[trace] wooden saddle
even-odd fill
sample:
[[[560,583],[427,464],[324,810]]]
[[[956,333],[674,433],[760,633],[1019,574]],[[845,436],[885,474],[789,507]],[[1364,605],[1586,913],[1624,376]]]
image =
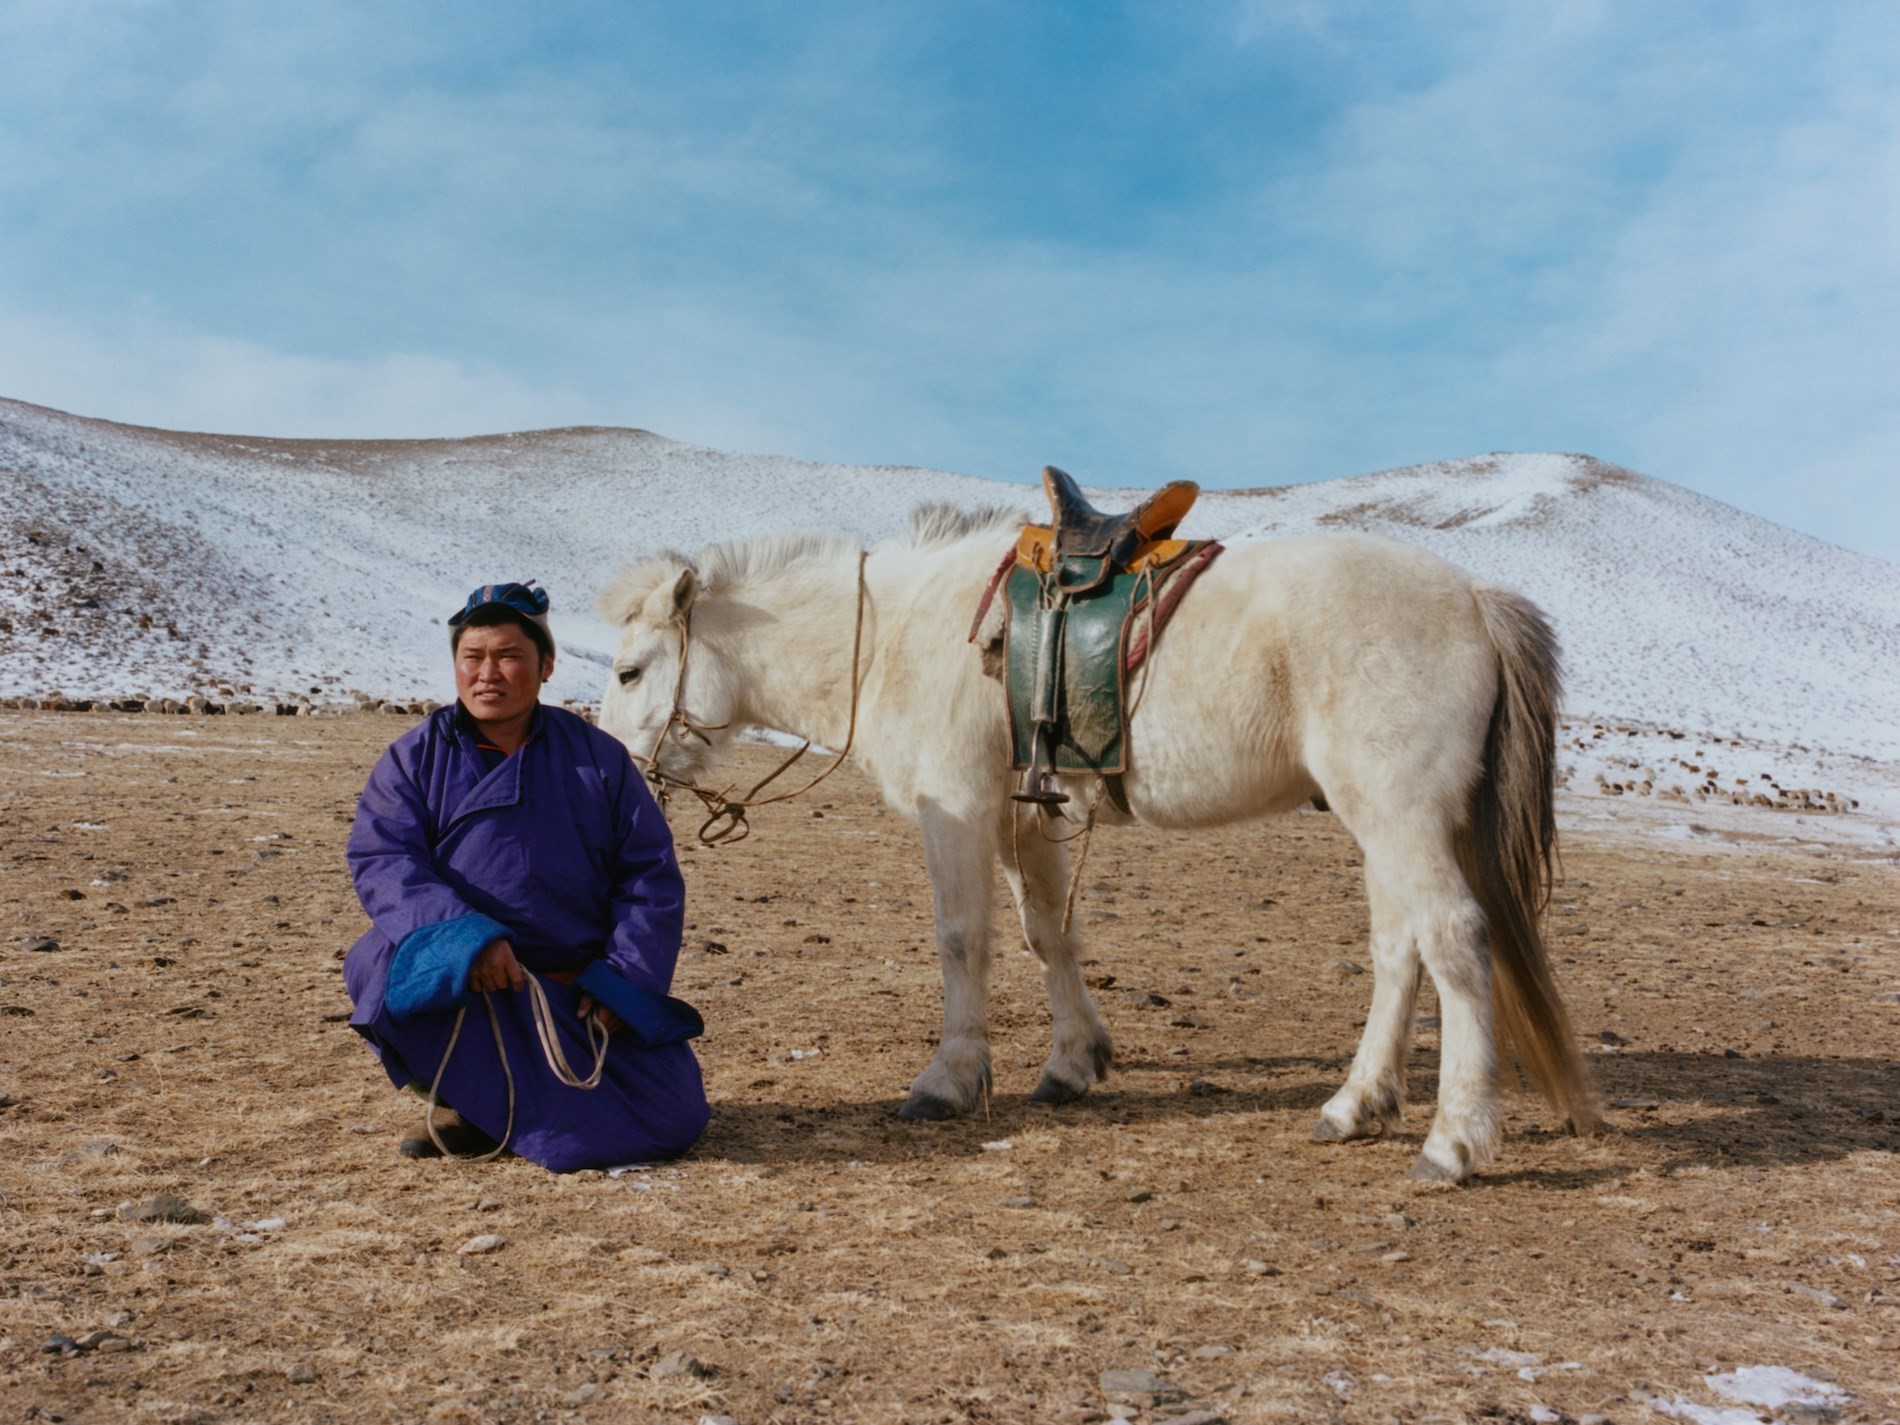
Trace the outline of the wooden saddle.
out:
[[[990,583],[971,633],[974,639],[1000,583],[1005,596],[1004,665],[1012,732],[1012,766],[1023,774],[1015,799],[1051,808],[1069,799],[1054,785],[1058,774],[1082,772],[1102,776],[1109,799],[1126,811],[1120,776],[1128,770],[1128,682],[1189,584],[1222,549],[1217,542],[1176,540],[1173,533],[1200,493],[1193,482],[1172,482],[1124,514],[1107,514],[1091,506],[1074,480],[1062,470],[1045,466],[1042,480],[1052,508],[1050,525],[1028,525]]]

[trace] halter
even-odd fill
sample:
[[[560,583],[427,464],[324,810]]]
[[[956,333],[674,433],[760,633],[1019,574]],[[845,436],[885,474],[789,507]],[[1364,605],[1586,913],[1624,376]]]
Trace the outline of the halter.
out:
[[[712,726],[695,722],[683,709],[683,695],[690,640],[691,607],[681,616],[679,638],[679,661],[671,710],[645,761],[645,775],[663,809],[675,789],[691,792],[710,813],[697,832],[699,842],[708,846],[742,841],[749,833],[747,809],[792,799],[813,789],[841,765],[853,747],[857,723],[863,624],[867,595],[865,568],[868,552],[861,550],[856,579],[856,610],[851,671],[851,701],[847,739],[828,767],[799,789],[762,798],[758,794],[796,763],[812,746],[808,738],[768,775],[739,797],[731,796],[732,786],[719,791],[662,771],[659,759],[667,738],[677,726],[683,738],[690,735],[711,746],[710,733],[730,728],[730,722]]]

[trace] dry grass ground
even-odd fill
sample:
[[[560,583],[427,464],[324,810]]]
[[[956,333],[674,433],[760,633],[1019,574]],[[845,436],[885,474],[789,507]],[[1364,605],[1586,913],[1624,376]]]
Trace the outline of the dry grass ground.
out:
[[[1388,1142],[1322,1148],[1306,1136],[1354,1046],[1370,983],[1338,962],[1363,959],[1364,912],[1351,840],[1320,813],[1194,839],[1130,831],[1099,837],[1085,881],[1097,992],[1120,1050],[1116,1076],[1081,1105],[1050,1111],[1026,1101],[1048,1045],[1040,979],[1010,933],[999,936],[994,995],[997,1087],[987,1120],[911,1126],[891,1115],[932,1046],[939,1004],[928,896],[914,834],[850,774],[761,817],[748,844],[686,854],[693,921],[678,987],[705,1011],[713,1128],[686,1161],[621,1177],[399,1160],[394,1142],[417,1117],[347,1027],[338,959],[362,923],[340,855],[357,789],[398,719],[209,719],[0,713],[0,1094],[0,1414],[40,1420],[381,1420],[1096,1421],[1103,1370],[1151,1368],[1187,1397],[1140,1413],[1234,1420],[1658,1419],[1647,1397],[1719,1404],[1701,1378],[1744,1365],[1782,1365],[1845,1390],[1848,1420],[1900,1415],[1900,867],[1826,849],[1706,838],[1676,844],[1597,827],[1568,839],[1551,941],[1614,1127],[1591,1142],[1558,1134],[1539,1103],[1514,1094],[1502,1157],[1466,1189],[1412,1189],[1403,1179],[1430,1112],[1437,1044],[1426,999],[1406,1129]],[[172,1191],[219,1220],[198,1226],[126,1222],[119,1207]],[[104,1329],[130,1344],[58,1355],[47,1338]],[[712,1369],[705,1377],[654,1372],[680,1349]],[[484,1232],[506,1240],[486,1256],[456,1250]]]

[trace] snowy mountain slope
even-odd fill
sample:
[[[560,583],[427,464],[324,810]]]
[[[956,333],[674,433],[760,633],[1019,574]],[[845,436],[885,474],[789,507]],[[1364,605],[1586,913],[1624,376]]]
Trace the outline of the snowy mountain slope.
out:
[[[591,700],[612,642],[589,608],[592,592],[628,556],[799,526],[841,528],[873,541],[897,532],[922,500],[1036,508],[1034,488],[918,469],[828,466],[690,447],[641,431],[585,428],[443,441],[323,442],[184,434],[126,427],[0,400],[0,694],[174,694],[249,686],[261,697],[318,689],[324,695],[442,696],[448,691],[443,620],[477,579],[537,576],[551,591],[565,656],[551,693]],[[1815,787],[1862,798],[1883,822],[1900,817],[1900,566],[1831,547],[1664,482],[1571,455],[1496,455],[1309,485],[1205,494],[1183,532],[1232,540],[1325,529],[1361,529],[1423,544],[1484,577],[1522,590],[1552,614],[1566,647],[1568,756],[1578,784],[1707,798]],[[1094,491],[1103,507],[1126,506],[1136,492]]]

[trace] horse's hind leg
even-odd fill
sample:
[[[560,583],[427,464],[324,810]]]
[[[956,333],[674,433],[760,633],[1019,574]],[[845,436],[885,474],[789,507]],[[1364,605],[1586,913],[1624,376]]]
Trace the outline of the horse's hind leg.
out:
[[[1447,834],[1432,826],[1395,824],[1384,826],[1376,836],[1361,835],[1369,886],[1375,886],[1375,923],[1395,927],[1395,934],[1375,934],[1374,959],[1381,980],[1401,974],[1394,986],[1375,985],[1374,1007],[1350,1082],[1323,1112],[1322,1123],[1346,1125],[1355,1113],[1378,1108],[1381,1084],[1402,1084],[1404,1017],[1409,1018],[1419,962],[1432,978],[1440,1003],[1442,1049],[1437,1114],[1411,1175],[1416,1178],[1461,1182],[1492,1154],[1499,1122],[1489,947],[1485,919],[1456,862]],[[1390,946],[1382,964],[1378,947],[1382,939]],[[1363,1091],[1348,1098],[1357,1083]]]
[[[1112,1044],[1081,979],[1080,968],[1081,936],[1072,926],[1067,932],[1061,927],[1068,885],[1068,848],[1045,837],[1038,812],[1012,806],[1014,847],[1010,843],[1012,821],[1006,816],[1001,858],[1027,943],[1041,961],[1052,1008],[1053,1047],[1032,1097],[1037,1103],[1058,1104],[1074,1101],[1105,1076],[1112,1057]],[[1065,827],[1061,835],[1073,835],[1073,829]]]
[[[1390,899],[1383,894],[1369,867],[1366,880],[1372,925],[1369,949],[1374,971],[1372,1003],[1348,1079],[1323,1109],[1312,1134],[1317,1141],[1342,1141],[1378,1136],[1397,1123],[1402,1111],[1405,1092],[1405,1062],[1421,969],[1419,947]]]
[[[973,1110],[991,1082],[986,1002],[990,952],[990,916],[993,887],[994,834],[990,824],[960,817],[927,800],[920,808],[919,821],[934,898],[936,935],[944,987],[943,1029],[937,1052],[925,1070],[915,1079],[899,1115],[911,1119],[945,1119]]]

